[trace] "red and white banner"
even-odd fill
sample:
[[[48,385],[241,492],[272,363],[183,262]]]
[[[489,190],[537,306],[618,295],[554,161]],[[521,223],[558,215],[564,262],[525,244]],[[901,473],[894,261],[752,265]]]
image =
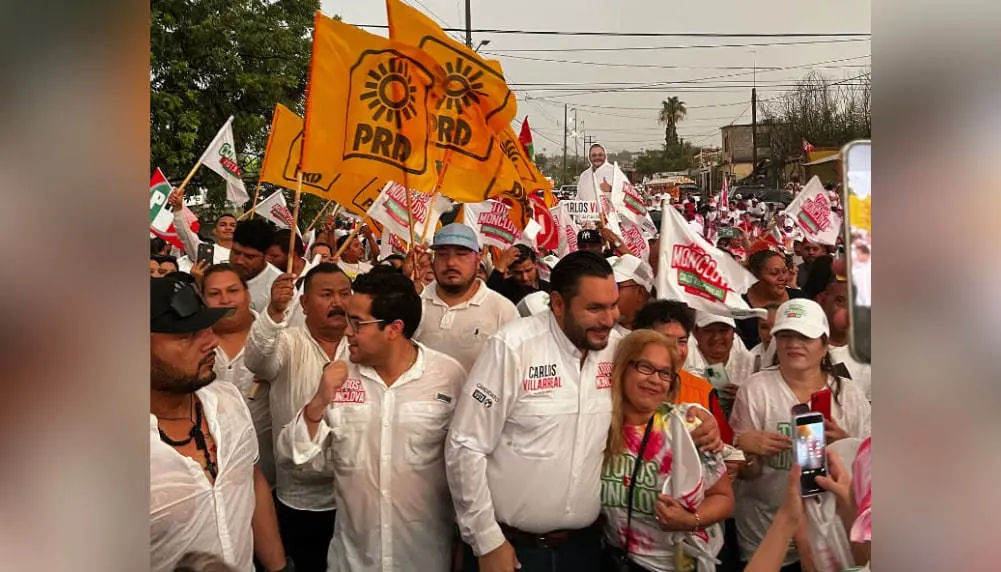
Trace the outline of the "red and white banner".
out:
[[[219,131],[203,154],[200,159],[201,164],[207,167],[224,178],[227,183],[227,199],[240,206],[250,199],[242,179],[242,172],[238,164],[236,150],[232,129],[233,115],[226,122]]]
[[[495,246],[503,250],[514,244],[521,236],[522,232],[510,218],[510,206],[496,200],[489,200],[478,203],[467,203],[463,205],[463,222],[477,232],[481,247],[486,246]]]
[[[558,238],[557,255],[561,258],[578,249],[577,244],[577,234],[581,229],[571,214],[567,212],[566,203],[565,201],[550,209],[552,217],[558,229]]]
[[[445,197],[412,189],[407,190],[403,185],[390,181],[385,186],[368,210],[367,215],[384,226],[386,232],[409,237],[411,220],[413,225],[413,235],[419,240],[424,236],[424,242],[430,241],[441,214],[450,208],[450,201]],[[411,213],[408,217],[408,209]]]
[[[287,205],[283,192],[280,189],[276,191],[258,203],[255,209],[255,214],[259,215],[275,224],[278,228],[285,229],[291,228],[294,224],[291,213]],[[301,237],[301,233],[296,225],[297,234]]]
[[[832,205],[828,192],[821,183],[818,177],[814,176],[783,212],[794,221],[802,233],[803,239],[810,242],[835,246],[841,230],[842,219],[836,212],[832,211]]]
[[[158,167],[150,180],[150,230],[152,234],[162,239],[181,250],[185,249],[177,235],[173,222],[173,212],[167,208],[167,199],[173,189],[160,169]],[[184,205],[182,214],[192,232],[197,234],[200,226],[197,217]]]

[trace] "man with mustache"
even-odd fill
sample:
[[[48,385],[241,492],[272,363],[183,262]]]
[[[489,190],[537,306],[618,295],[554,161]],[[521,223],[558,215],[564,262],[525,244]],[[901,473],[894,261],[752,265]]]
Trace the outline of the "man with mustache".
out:
[[[600,475],[611,418],[611,373],[615,348],[622,336],[613,329],[619,316],[619,294],[611,265],[594,252],[578,251],[565,256],[551,272],[550,310],[508,323],[492,336],[469,372],[468,381],[459,396],[445,448],[446,470],[465,550],[463,560],[465,571],[500,572],[597,572],[600,560],[601,532],[595,525],[600,512]],[[698,409],[702,424],[693,434],[698,445],[722,450],[717,424],[708,411]]]
[[[432,266],[436,280],[422,291],[422,319],[415,335],[416,341],[454,358],[468,370],[479,355],[488,338],[502,326],[518,317],[518,310],[508,299],[487,287],[477,276],[481,255],[476,232],[465,224],[453,223],[443,227],[435,234],[431,248],[434,254]]]
[[[614,174],[614,166],[606,162],[606,150],[602,145],[595,143],[589,148],[588,157],[591,166],[579,175],[577,190],[577,198],[581,200],[594,200],[599,202],[599,208],[604,208],[603,204],[610,202],[611,184]]]
[[[445,476],[443,445],[455,402],[466,373],[457,361],[412,340],[421,318],[421,302],[410,279],[393,268],[379,267],[354,279],[354,293],[348,304],[349,361],[333,361],[317,379],[320,387],[292,424],[283,429],[277,443],[279,456],[303,464],[327,453],[334,458],[335,479],[327,479],[326,486],[337,495],[338,526],[330,546],[327,568],[328,572],[445,572],[451,568],[454,515]]]
[[[246,282],[234,268],[227,264],[217,264],[206,269],[201,280],[202,296],[208,307],[232,309],[231,313],[217,321],[212,328],[219,342],[215,350],[215,371],[218,380],[231,383],[240,391],[250,411],[258,441],[261,468],[270,485],[274,487],[275,479],[272,427],[269,400],[269,384],[256,378],[246,366],[244,359],[244,348],[252,326],[258,317],[257,313],[250,309],[250,295]]]
[[[238,390],[229,383],[215,382],[214,365],[218,340],[211,328],[233,309],[207,307],[192,285],[170,277],[150,279],[150,561],[153,572],[171,572],[185,553],[196,551],[216,555],[241,572],[253,572],[255,554],[266,571],[292,570],[291,560],[287,560],[278,531],[270,488],[257,462],[258,452],[251,415]]]
[[[267,310],[255,321],[246,345],[245,361],[248,368],[261,379],[270,382],[269,401],[273,426],[281,428],[293,421],[299,409],[311,399],[317,390],[324,366],[331,361],[347,358],[346,325],[346,304],[351,295],[351,283],[346,274],[334,263],[320,263],[307,273],[299,302],[305,317],[305,325],[291,326],[286,316],[295,294],[294,275],[284,273],[274,281]],[[332,464],[326,455],[318,455],[309,465],[297,466],[287,460],[276,458],[276,489],[278,518],[286,548],[300,570],[325,572],[327,551],[333,532],[335,516],[335,499],[330,483],[334,476]]]

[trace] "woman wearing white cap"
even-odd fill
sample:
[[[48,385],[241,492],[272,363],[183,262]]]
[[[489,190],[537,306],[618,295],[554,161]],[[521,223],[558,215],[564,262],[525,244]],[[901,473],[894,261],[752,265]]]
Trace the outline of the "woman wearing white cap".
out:
[[[835,374],[828,352],[829,327],[825,312],[818,303],[806,299],[793,299],[779,306],[772,331],[779,365],[752,375],[739,389],[730,422],[736,436],[733,444],[747,454],[748,462],[739,477],[744,481],[738,489],[736,517],[742,559],[747,561],[759,546],[782,502],[789,471],[793,465],[791,409],[798,404],[810,403],[811,394],[828,387],[832,392],[830,419],[824,422],[827,444],[848,437],[865,438],[870,435],[870,405],[861,389],[849,380],[842,380]],[[800,556],[795,548],[790,548],[782,572],[798,571]]]

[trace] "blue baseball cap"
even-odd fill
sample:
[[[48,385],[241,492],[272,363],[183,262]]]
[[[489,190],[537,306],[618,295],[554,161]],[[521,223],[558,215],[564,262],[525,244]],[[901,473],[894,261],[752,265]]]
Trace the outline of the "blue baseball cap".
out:
[[[454,246],[466,248],[476,252],[481,251],[476,232],[470,227],[466,225],[458,223],[452,223],[443,227],[435,234],[431,248],[433,249],[444,246]]]

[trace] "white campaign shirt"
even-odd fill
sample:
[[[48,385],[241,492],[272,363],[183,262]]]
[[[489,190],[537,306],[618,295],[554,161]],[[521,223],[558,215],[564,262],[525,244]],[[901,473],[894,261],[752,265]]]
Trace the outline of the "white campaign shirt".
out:
[[[868,400],[871,402],[871,365],[858,362],[852,357],[848,346],[837,346],[831,345],[828,350],[833,364],[843,363],[851,376],[852,381],[862,390]]]
[[[338,513],[328,555],[328,572],[447,571],[451,562],[454,515],[446,481],[443,448],[454,406],[466,376],[463,367],[452,358],[418,344],[418,358],[389,388],[373,368],[349,362],[349,377],[326,411],[315,438],[311,440],[302,414],[281,432],[277,445],[280,455],[303,464],[328,451],[334,460],[336,480],[328,480],[327,487],[336,494]]]
[[[267,262],[264,269],[256,276],[248,281],[248,286],[251,296],[251,309],[265,315],[270,299],[271,287],[276,278],[282,274],[282,271]]]
[[[258,456],[257,443],[250,414],[238,390],[229,383],[214,382],[196,391],[210,432],[217,446],[218,475],[213,485],[196,461],[179,453],[160,439],[157,418],[150,414],[150,559],[152,572],[172,572],[178,561],[188,552],[199,551],[216,555],[241,572],[253,572],[253,538],[251,522],[255,507],[254,466]]]
[[[264,475],[273,488],[275,481],[275,473],[272,428],[269,399],[270,383],[261,380],[255,392],[254,388],[256,377],[246,366],[244,360],[244,348],[235,356],[230,359],[220,345],[215,350],[216,359],[214,369],[217,381],[232,383],[238,389],[249,409],[257,437],[260,460],[259,464]],[[252,311],[256,321],[260,316]]]
[[[507,298],[488,288],[482,280],[477,280],[477,290],[469,300],[450,307],[438,296],[436,281],[422,291],[422,320],[413,338],[428,347],[455,358],[467,370],[471,368],[487,341],[501,326],[520,317],[517,308]]]
[[[344,271],[352,282],[359,274],[365,274],[372,270],[373,266],[367,262],[361,261],[354,263],[348,263],[342,260],[336,262],[337,266]]]
[[[794,450],[789,450],[762,460],[762,474],[754,480],[741,480],[737,488],[735,517],[742,559],[747,562],[763,540],[784,498],[788,485],[788,473],[794,461]],[[739,389],[730,421],[735,436],[754,430],[777,432],[793,438],[791,408],[799,402],[777,368],[765,369],[747,379]],[[841,382],[840,404],[832,398],[831,414],[836,423],[852,437],[863,439],[871,435],[871,408],[860,388],[848,379]],[[799,559],[794,547],[790,546],[784,565],[791,564]]]
[[[305,327],[288,327],[287,322],[276,324],[266,312],[262,312],[252,328],[246,344],[244,359],[247,367],[259,377],[270,382],[269,401],[274,436],[276,440],[282,428],[292,422],[300,409],[313,398],[320,382],[323,368],[329,361],[347,358],[347,338],[342,338],[333,360],[330,359]],[[332,461],[321,455],[308,466],[298,466],[288,457],[282,458],[276,447],[276,495],[284,505],[298,510],[325,511],[336,509],[331,482],[334,474]]]
[[[545,533],[562,529],[579,529],[592,525],[600,513],[600,475],[611,416],[611,372],[614,350],[621,336],[613,330],[606,349],[588,353],[581,367],[581,353],[560,329],[551,311],[509,322],[490,339],[469,374],[468,380],[459,398],[445,450],[448,478],[461,535],[478,556],[489,552],[505,542],[498,522],[531,533]]]

